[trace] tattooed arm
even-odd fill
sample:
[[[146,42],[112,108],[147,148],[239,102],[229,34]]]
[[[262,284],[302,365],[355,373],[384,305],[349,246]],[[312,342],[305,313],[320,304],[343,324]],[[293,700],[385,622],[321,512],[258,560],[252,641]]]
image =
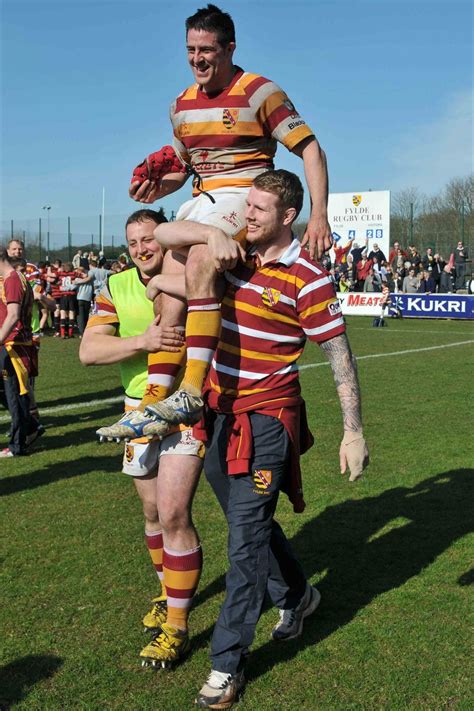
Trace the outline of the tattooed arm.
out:
[[[320,344],[330,363],[333,373],[343,415],[344,431],[362,432],[360,393],[357,372],[356,360],[351,351],[346,334],[342,334]]]
[[[332,369],[339,398],[343,417],[344,435],[340,449],[340,458],[341,472],[344,474],[348,465],[350,470],[350,482],[358,479],[369,462],[368,450],[363,435],[363,430],[361,414],[361,402],[356,360],[351,351],[346,334],[342,334],[320,344],[328,359]]]

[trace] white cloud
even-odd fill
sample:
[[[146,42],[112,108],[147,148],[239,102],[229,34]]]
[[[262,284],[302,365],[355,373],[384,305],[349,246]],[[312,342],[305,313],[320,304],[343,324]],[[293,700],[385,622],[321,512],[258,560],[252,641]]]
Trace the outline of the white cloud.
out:
[[[473,171],[473,91],[471,89],[452,96],[443,114],[435,117],[430,123],[410,129],[407,138],[397,148],[396,153],[391,156],[395,170],[391,182],[392,190],[415,186],[430,194],[439,190],[453,177],[465,176]]]

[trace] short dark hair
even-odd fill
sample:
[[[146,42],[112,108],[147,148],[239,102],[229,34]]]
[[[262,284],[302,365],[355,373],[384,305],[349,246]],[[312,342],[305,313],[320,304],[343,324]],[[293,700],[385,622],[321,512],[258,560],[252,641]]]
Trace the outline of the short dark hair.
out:
[[[253,182],[253,186],[259,189],[276,195],[280,200],[282,209],[294,208],[296,212],[295,220],[302,208],[304,195],[303,186],[298,176],[292,172],[282,169],[267,171],[257,176]]]
[[[235,42],[235,28],[234,23],[229,13],[224,12],[219,8],[212,4],[208,4],[206,8],[198,9],[195,14],[186,19],[186,36],[190,29],[211,32],[215,34],[221,46],[225,47],[231,42]]]
[[[11,264],[11,258],[8,254],[7,249],[4,247],[0,247],[0,261],[5,262],[7,262]]]
[[[147,221],[154,221],[157,225],[168,221],[164,213],[163,207],[159,209],[161,210],[157,211],[150,209],[142,209],[138,210],[131,214],[127,220],[125,226],[125,230],[131,224],[144,222]]]

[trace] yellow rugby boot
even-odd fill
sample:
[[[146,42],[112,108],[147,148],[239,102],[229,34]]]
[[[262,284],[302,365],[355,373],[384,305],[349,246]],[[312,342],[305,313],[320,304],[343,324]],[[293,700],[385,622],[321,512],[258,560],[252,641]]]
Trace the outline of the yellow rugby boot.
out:
[[[153,607],[143,618],[144,632],[156,632],[167,619],[167,597],[163,595],[152,599]]]
[[[174,627],[166,623],[162,623],[161,630],[156,636],[140,653],[143,667],[151,666],[156,668],[161,666],[164,669],[169,669],[183,658],[190,648],[190,642],[188,632]]]

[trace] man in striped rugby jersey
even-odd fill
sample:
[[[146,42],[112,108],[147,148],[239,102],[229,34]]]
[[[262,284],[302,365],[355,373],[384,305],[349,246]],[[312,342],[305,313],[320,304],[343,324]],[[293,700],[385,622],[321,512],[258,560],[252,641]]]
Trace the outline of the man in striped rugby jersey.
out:
[[[150,203],[180,188],[190,174],[194,175],[193,198],[183,204],[177,214],[176,225],[186,221],[191,226],[196,223],[219,227],[213,245],[190,244],[186,268],[186,294],[188,301],[188,314],[186,326],[187,362],[180,390],[169,397],[166,353],[150,354],[148,387],[139,409],[154,417],[160,425],[159,434],[165,434],[170,424],[195,421],[200,415],[202,405],[201,390],[219,335],[220,315],[215,266],[225,266],[242,255],[238,242],[245,232],[245,200],[253,179],[261,173],[272,168],[278,142],[302,159],[311,203],[311,212],[304,240],[309,242],[310,254],[321,254],[331,245],[331,232],[327,218],[327,173],[326,158],[315,136],[284,91],[269,79],[242,69],[232,61],[236,46],[234,24],[231,17],[213,4],[198,11],[185,22],[188,60],[196,82],[180,94],[170,108],[175,150],[188,172],[165,175],[158,183],[148,180],[132,183],[130,196],[139,202]],[[100,430],[104,435],[127,437],[131,431],[123,421]],[[141,417],[144,427],[148,425],[146,415],[133,416],[135,423]],[[237,241],[221,239],[221,232]]]
[[[298,456],[312,445],[299,383],[297,361],[308,338],[319,344],[331,364],[342,411],[344,433],[340,449],[341,473],[349,467],[351,482],[359,478],[368,462],[368,452],[363,435],[356,363],[349,346],[339,303],[329,274],[310,258],[290,229],[302,206],[303,189],[298,177],[286,170],[268,171],[256,178],[247,198],[247,257],[226,274],[227,288],[222,303],[222,330],[204,390],[205,414],[194,433],[206,440],[205,473],[225,513],[229,528],[228,549],[229,563],[226,597],[214,631],[211,646],[212,672],[195,700],[201,708],[229,708],[238,696],[244,683],[243,668],[261,611],[266,588],[281,615],[271,634],[278,641],[295,638],[302,632],[303,620],[316,609],[321,595],[308,582],[283,533],[273,518],[280,490],[287,493],[297,513],[304,508]],[[205,245],[217,237],[216,227],[199,225],[193,237]],[[167,243],[172,233],[172,225],[159,225],[154,234]]]
[[[32,341],[31,321],[33,293],[24,275],[16,271],[12,263],[14,258],[10,257],[5,248],[0,248],[0,371],[2,382],[0,397],[11,416],[11,422],[8,447],[0,451],[0,458],[25,455],[28,444],[28,436],[36,431],[39,425],[30,415],[29,378],[37,374],[37,351]]]

